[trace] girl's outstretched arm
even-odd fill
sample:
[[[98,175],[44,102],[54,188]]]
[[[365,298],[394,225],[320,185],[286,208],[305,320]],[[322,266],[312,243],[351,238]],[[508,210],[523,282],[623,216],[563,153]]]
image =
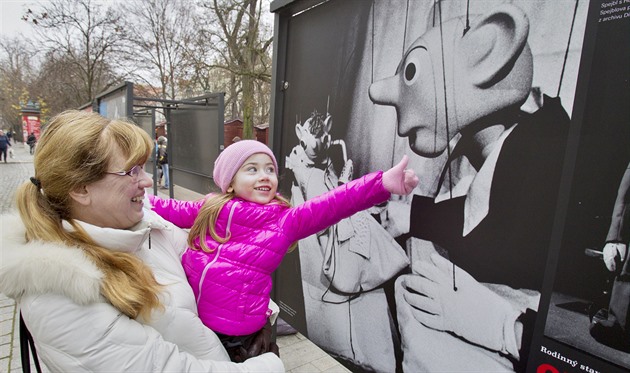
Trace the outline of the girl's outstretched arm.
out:
[[[418,179],[413,170],[405,169],[409,159],[405,155],[401,162],[386,172],[379,171],[371,173],[340,186],[328,192],[309,200],[304,203],[289,210],[280,223],[281,227],[294,242],[327,228],[356,213],[384,202],[394,193],[401,194],[409,194],[418,183]]]

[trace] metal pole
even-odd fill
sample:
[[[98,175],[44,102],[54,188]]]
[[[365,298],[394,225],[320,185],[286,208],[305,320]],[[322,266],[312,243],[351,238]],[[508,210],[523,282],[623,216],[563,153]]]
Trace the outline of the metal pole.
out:
[[[165,124],[167,139],[168,139],[167,144],[167,161],[169,165],[168,169],[169,187],[169,198],[173,199],[174,195],[174,184],[172,168],[171,167],[173,151],[172,150],[172,142],[169,138],[171,135],[171,109],[168,105],[165,109],[166,124]]]
[[[158,169],[157,171],[158,148],[156,138],[156,122],[155,109],[151,109],[151,120],[152,118],[151,126],[152,134],[151,136],[154,142],[153,153],[153,192],[156,197],[158,193]]]

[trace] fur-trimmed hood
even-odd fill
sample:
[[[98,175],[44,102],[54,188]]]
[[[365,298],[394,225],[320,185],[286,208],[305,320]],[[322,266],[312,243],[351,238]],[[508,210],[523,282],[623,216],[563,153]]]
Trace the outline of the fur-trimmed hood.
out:
[[[18,214],[12,213],[0,216],[0,223],[3,234],[0,250],[0,292],[14,299],[18,299],[25,294],[57,293],[68,297],[79,304],[87,304],[98,301],[100,295],[100,287],[103,274],[79,247],[70,247],[60,244],[37,241],[26,242],[25,235],[25,228]]]
[[[69,297],[78,304],[87,304],[99,301],[103,273],[85,253],[82,249],[58,243],[37,241],[25,242],[25,228],[17,212],[0,215],[0,228],[3,233],[0,248],[0,292],[12,298],[17,299],[26,294],[54,293]],[[97,243],[111,250],[133,252],[140,250],[151,229],[155,228],[162,229],[166,228],[165,222],[154,213],[146,210],[144,219],[130,230],[121,230],[97,227],[83,222],[78,222]],[[70,223],[64,222],[64,228],[71,229]]]

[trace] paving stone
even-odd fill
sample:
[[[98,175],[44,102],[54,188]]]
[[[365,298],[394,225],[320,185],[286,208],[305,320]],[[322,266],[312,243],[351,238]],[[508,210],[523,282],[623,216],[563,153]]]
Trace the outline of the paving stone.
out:
[[[9,364],[10,360],[7,356],[6,358],[0,358],[0,372],[8,372],[9,370]]]
[[[306,373],[321,372],[321,370],[320,370],[311,363],[307,363],[307,364],[302,365],[291,370],[290,372],[293,373]]]
[[[0,344],[0,356],[9,356],[11,355],[12,347],[10,343],[5,343],[7,344]]]
[[[336,366],[339,365],[339,362],[330,356],[329,357],[328,355],[312,361],[311,364],[314,366],[321,372]]]

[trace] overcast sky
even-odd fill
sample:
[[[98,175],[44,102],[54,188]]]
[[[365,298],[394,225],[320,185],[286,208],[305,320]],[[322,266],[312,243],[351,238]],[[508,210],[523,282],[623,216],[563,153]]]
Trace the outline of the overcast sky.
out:
[[[16,37],[20,35],[34,36],[35,34],[34,28],[26,22],[21,20],[22,15],[25,13],[29,6],[33,7],[35,4],[47,2],[46,0],[0,0],[0,36],[6,37],[4,36]],[[273,13],[269,13],[269,5],[272,0],[264,0],[263,11],[268,23],[273,27]],[[102,2],[113,1],[111,0],[100,0]]]
[[[26,35],[31,36],[35,34],[31,26],[26,22],[21,20],[22,15],[24,14],[29,4],[31,5],[35,3],[34,1],[22,0],[0,0],[0,36],[7,37],[5,36],[16,37],[20,35]]]

